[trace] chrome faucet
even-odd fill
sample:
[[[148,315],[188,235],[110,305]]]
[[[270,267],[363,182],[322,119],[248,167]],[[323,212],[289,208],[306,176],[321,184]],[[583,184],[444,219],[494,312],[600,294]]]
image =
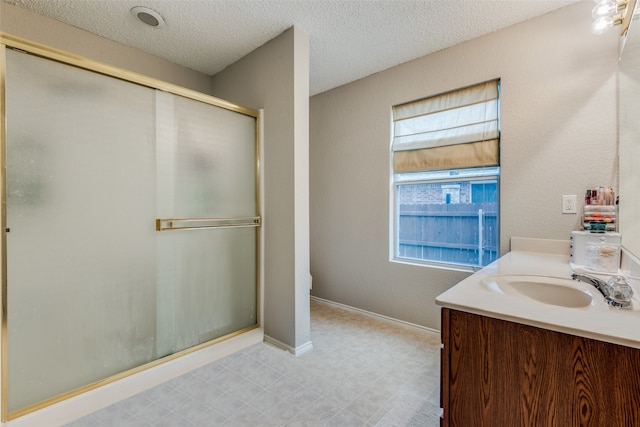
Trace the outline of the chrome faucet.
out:
[[[609,287],[606,282],[596,277],[591,276],[587,275],[582,275],[573,273],[571,277],[574,280],[576,280],[591,284],[601,293],[608,302],[610,302],[610,293]]]
[[[609,305],[624,309],[632,309],[632,302],[633,290],[624,277],[618,276],[609,281],[608,283],[596,277],[588,275],[573,273],[571,279],[576,280],[591,284],[602,294]]]
[[[623,276],[616,276],[609,281],[608,284],[610,295],[610,304],[613,306],[625,309],[632,309],[632,304],[633,290],[627,281]]]

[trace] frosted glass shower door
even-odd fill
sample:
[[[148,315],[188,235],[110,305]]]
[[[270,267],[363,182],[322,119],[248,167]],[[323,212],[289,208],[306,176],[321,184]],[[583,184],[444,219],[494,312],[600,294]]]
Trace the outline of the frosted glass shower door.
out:
[[[155,215],[155,158],[154,93],[151,89],[12,50],[7,50],[6,82],[7,140],[7,289],[8,409],[12,412],[143,364],[156,358],[156,235],[152,220]]]
[[[258,326],[258,245],[259,235],[257,111],[221,103],[213,98],[118,71],[116,78],[0,46],[5,53],[6,169],[6,219],[4,264],[6,276],[6,344],[2,353],[7,373],[3,378],[3,415],[12,418],[125,376],[168,356]],[[153,89],[145,85],[165,88],[181,95]],[[95,69],[107,74],[111,71],[98,65]]]
[[[214,339],[257,323],[257,229],[249,218],[257,217],[256,118],[157,90],[156,94],[158,219],[177,219],[167,223],[178,229],[158,233],[158,352],[161,357]]]

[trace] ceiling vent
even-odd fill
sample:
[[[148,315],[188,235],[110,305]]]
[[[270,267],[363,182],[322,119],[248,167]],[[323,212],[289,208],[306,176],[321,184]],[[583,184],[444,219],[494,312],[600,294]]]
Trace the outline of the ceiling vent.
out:
[[[131,13],[139,20],[145,24],[152,27],[158,28],[164,26],[165,22],[161,15],[157,12],[149,8],[142,6],[138,6],[131,9]]]

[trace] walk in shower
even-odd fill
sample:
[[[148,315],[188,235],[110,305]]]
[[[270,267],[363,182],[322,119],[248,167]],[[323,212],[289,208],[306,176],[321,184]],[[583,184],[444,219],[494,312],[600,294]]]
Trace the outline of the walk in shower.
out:
[[[259,236],[260,219],[259,206],[258,136],[259,112],[192,91],[70,55],[0,33],[0,75],[2,163],[7,168],[2,177],[2,284],[3,296],[2,377],[2,420],[10,419],[168,359],[258,326]]]

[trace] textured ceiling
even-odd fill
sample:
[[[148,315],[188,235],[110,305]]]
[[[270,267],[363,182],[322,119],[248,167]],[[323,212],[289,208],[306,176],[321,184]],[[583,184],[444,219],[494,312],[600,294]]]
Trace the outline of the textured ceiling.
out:
[[[568,5],[578,0],[76,0],[3,0],[19,6],[210,75],[215,74],[292,26],[304,31],[310,35],[310,90],[313,95],[408,61]],[[135,6],[147,6],[159,12],[167,23],[164,27],[156,28],[143,25],[128,11]]]

